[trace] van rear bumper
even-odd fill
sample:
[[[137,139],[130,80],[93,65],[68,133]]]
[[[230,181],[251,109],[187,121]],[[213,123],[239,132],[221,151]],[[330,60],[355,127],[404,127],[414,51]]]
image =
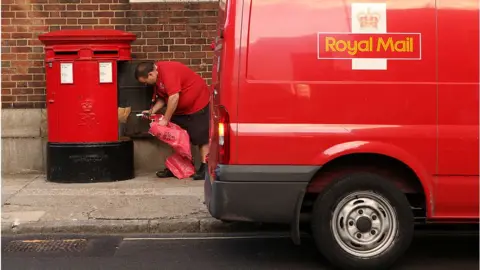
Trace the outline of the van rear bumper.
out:
[[[295,216],[296,211],[301,203],[306,189],[309,182],[320,167],[316,166],[263,166],[241,165],[219,165],[215,172],[216,176],[216,180],[211,182],[208,175],[204,185],[205,193],[205,202],[211,215],[215,218],[227,221],[243,221],[277,223],[290,223]]]

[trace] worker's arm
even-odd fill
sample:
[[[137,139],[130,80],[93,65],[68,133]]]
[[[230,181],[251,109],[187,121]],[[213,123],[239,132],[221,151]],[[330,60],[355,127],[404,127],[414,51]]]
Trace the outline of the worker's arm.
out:
[[[160,110],[160,109],[164,107],[165,103],[162,99],[158,99],[154,106],[152,108],[150,112],[150,114],[154,114]]]
[[[171,119],[171,118],[177,107],[179,99],[179,93],[176,93],[168,97],[167,108],[164,117],[164,118],[168,123]]]

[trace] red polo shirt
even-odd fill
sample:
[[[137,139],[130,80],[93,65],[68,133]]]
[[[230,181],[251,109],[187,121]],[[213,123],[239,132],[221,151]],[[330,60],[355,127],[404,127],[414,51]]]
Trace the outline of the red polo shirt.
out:
[[[174,114],[179,115],[192,114],[204,108],[209,102],[209,98],[210,92],[206,83],[203,78],[188,67],[180,62],[168,61],[160,61],[156,63],[158,73],[158,77],[156,85],[156,93],[168,103],[168,96],[178,93],[180,93],[178,105]]]

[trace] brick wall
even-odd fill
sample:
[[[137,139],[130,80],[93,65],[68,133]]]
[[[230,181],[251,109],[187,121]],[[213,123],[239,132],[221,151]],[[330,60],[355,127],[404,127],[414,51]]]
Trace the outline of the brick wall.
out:
[[[98,29],[105,28],[129,31],[137,35],[133,48],[133,56],[135,60],[170,60],[181,61],[203,76],[209,82],[212,60],[212,53],[209,46],[215,34],[218,2],[136,3],[130,3],[126,0],[2,0],[1,25],[2,60],[1,64],[2,98],[2,108],[45,108],[45,77],[43,63],[43,45],[37,40],[38,35],[50,31],[65,29]]]

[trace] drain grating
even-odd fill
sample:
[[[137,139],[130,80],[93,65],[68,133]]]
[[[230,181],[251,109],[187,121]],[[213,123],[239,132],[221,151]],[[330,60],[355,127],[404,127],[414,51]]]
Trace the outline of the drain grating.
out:
[[[87,244],[87,239],[63,239],[61,240],[17,240],[11,241],[4,247],[4,252],[42,252],[46,253],[57,252],[81,252],[86,248]]]

